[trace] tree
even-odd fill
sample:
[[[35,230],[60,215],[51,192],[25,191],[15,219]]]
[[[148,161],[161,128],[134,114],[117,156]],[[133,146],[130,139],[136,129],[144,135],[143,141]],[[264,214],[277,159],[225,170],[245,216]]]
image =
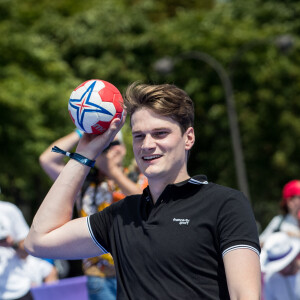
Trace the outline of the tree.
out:
[[[223,86],[214,69],[203,61],[178,61],[173,72],[166,77],[158,74],[152,68],[156,60],[167,55],[174,57],[189,50],[206,52],[219,61],[230,74],[235,92],[235,100],[249,182],[251,198],[257,219],[264,226],[272,215],[276,213],[283,183],[299,175],[299,100],[299,79],[297,35],[299,31],[298,18],[300,7],[299,1],[269,1],[255,0],[241,3],[237,0],[201,3],[197,1],[166,0],[158,2],[153,0],[89,0],[75,4],[68,0],[43,0],[39,2],[13,0],[0,3],[0,47],[1,51],[0,98],[0,141],[1,151],[0,162],[1,168],[0,183],[7,200],[30,206],[29,220],[51,184],[38,165],[38,156],[52,141],[74,129],[67,111],[67,101],[71,92],[79,83],[92,78],[98,78],[113,82],[123,93],[128,84],[135,80],[158,83],[171,82],[185,89],[195,101],[197,141],[190,158],[189,169],[191,174],[206,173],[211,181],[237,188]],[[284,34],[291,34],[294,39],[294,47],[283,54],[276,45],[275,38]],[[128,122],[125,127],[125,141],[131,144]],[[133,156],[130,152],[127,161]]]
[[[158,50],[162,55],[176,56],[191,50],[205,52],[216,58],[228,71],[231,76],[235,92],[235,97],[251,194],[256,216],[263,226],[277,211],[283,185],[289,180],[298,177],[299,165],[297,153],[299,137],[299,124],[298,78],[300,74],[297,67],[298,57],[298,50],[295,43],[294,48],[284,54],[278,47],[276,38],[286,33],[295,37],[298,31],[297,13],[300,5],[295,2],[291,6],[281,2],[255,0],[247,3],[231,1],[217,5],[207,14],[196,12],[181,13],[176,20],[166,22],[157,32],[162,42]],[[196,113],[198,120],[196,124],[198,141],[190,160],[190,168],[194,173],[205,172],[216,182],[237,188],[229,135],[229,129],[224,96],[224,90],[216,73],[208,64],[202,61],[186,61],[177,62],[176,69],[166,80],[178,84],[189,92],[196,102]]]

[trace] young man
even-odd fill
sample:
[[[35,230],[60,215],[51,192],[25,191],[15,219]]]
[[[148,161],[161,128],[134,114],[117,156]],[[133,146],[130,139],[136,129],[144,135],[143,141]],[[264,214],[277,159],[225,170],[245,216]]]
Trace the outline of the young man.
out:
[[[131,118],[134,155],[140,170],[148,179],[149,185],[141,195],[130,196],[89,217],[70,221],[75,197],[79,190],[89,170],[80,156],[81,163],[73,159],[69,161],[50,190],[35,217],[25,244],[28,251],[34,255],[72,259],[98,255],[102,253],[111,252],[115,262],[118,284],[118,299],[252,299],[260,299],[260,282],[259,243],[255,221],[249,202],[240,192],[208,182],[205,176],[190,177],[187,171],[188,154],[194,143],[195,138],[193,126],[194,110],[192,101],[185,92],[173,85],[152,85],[134,84],[126,91],[125,104]],[[107,132],[100,136],[85,135],[78,144],[77,153],[91,160],[95,159],[109,143],[124,123],[125,115],[122,121],[114,121]]]

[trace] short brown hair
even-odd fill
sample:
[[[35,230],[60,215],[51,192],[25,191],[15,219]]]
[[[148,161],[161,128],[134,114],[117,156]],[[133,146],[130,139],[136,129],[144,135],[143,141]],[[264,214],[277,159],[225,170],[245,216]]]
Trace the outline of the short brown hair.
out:
[[[179,124],[182,134],[190,127],[194,126],[194,107],[193,102],[186,92],[174,85],[170,84],[152,85],[135,82],[128,87],[124,97],[124,102],[127,111],[130,116],[137,110],[143,107],[151,109],[157,114],[171,118]]]

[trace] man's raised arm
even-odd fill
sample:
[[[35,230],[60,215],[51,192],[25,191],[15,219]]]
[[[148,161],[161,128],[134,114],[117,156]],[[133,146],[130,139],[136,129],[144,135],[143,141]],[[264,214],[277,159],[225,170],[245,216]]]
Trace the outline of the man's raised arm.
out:
[[[102,254],[100,249],[96,246],[90,236],[86,222],[86,218],[79,218],[71,221],[75,198],[81,187],[90,169],[90,167],[79,162],[74,159],[70,159],[54,183],[37,212],[35,216],[29,233],[25,241],[25,247],[28,252],[34,256],[52,258],[77,259],[87,257],[91,257]],[[77,153],[91,160],[95,160],[100,153],[106,148],[123,125],[125,121],[126,115],[125,113],[122,120],[116,119],[112,122],[108,130],[100,136],[85,134],[80,140],[75,153]]]

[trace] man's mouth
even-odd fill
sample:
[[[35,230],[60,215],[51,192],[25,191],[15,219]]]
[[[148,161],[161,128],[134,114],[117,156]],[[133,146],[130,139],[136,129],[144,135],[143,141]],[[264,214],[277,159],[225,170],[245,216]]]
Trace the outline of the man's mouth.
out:
[[[163,156],[161,155],[147,155],[149,156],[144,156],[141,158],[145,161],[151,161],[159,158]]]

